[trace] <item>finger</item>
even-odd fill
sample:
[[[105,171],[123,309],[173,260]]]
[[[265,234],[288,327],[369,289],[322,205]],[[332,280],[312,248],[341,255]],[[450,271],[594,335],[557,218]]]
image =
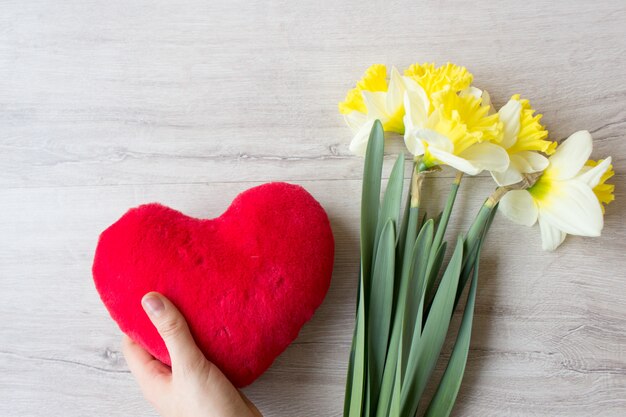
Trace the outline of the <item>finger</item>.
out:
[[[167,298],[156,292],[152,292],[145,295],[142,300],[142,304],[152,322],[163,339],[169,353],[173,372],[178,369],[182,371],[193,369],[197,365],[205,361],[204,356],[197,346],[191,334],[188,326],[183,316],[178,310]]]
[[[124,335],[122,346],[124,356],[131,372],[137,381],[142,391],[148,400],[152,402],[158,398],[160,398],[171,378],[171,372],[168,367],[156,359],[140,346],[131,340],[128,336]]]

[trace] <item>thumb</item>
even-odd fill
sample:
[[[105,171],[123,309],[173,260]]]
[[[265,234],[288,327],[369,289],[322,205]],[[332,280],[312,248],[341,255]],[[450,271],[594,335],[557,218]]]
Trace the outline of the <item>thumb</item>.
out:
[[[163,339],[170,355],[173,373],[178,369],[184,371],[193,369],[205,360],[204,356],[196,344],[184,318],[178,310],[167,298],[160,294],[155,292],[151,292],[142,297],[142,305],[155,327]]]

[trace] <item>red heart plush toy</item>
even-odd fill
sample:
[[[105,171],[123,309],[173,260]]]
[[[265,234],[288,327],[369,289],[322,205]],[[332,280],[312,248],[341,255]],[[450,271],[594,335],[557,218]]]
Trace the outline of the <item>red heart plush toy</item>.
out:
[[[141,307],[140,300],[146,292],[157,291],[169,298],[185,316],[196,341],[208,359],[217,364],[236,386],[241,387],[249,384],[264,372],[278,355],[296,338],[302,325],[309,320],[327,293],[332,272],[334,252],[334,241],[327,215],[319,203],[302,187],[284,183],[269,183],[248,190],[240,194],[220,217],[208,220],[192,218],[170,208],[157,204],[147,204],[130,210],[100,235],[93,266],[93,278],[102,300],[121,330],[163,362],[170,364],[169,354],[163,342]]]

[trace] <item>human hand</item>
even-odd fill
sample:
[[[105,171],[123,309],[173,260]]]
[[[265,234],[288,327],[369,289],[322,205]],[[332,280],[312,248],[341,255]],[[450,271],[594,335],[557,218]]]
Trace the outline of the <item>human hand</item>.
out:
[[[128,337],[124,335],[123,352],[131,372],[135,377],[145,397],[163,417],[263,417],[257,408],[240,392],[234,387],[217,366],[207,360],[196,344],[182,315],[172,303],[163,296],[154,291],[145,295],[142,300],[142,306],[164,341],[170,355],[171,368],[156,359]]]

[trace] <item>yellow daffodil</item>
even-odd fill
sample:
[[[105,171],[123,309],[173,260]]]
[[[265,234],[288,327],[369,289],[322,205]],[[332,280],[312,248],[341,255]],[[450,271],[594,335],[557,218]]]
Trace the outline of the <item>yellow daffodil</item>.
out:
[[[445,164],[471,175],[475,175],[484,170],[500,172],[506,170],[509,164],[508,153],[498,144],[502,139],[502,125],[497,114],[490,114],[490,107],[482,103],[482,98],[473,93],[480,90],[470,88],[471,76],[464,68],[449,64],[435,71],[431,68],[420,72],[414,65],[411,73],[422,74],[416,79],[418,87],[405,91],[404,106],[406,113],[404,118],[405,132],[404,139],[408,149],[414,156],[423,156],[422,162],[429,166]]]
[[[458,66],[451,63],[438,67],[433,63],[419,64],[415,63],[405,70],[404,75],[416,81],[422,88],[429,99],[431,98],[432,94],[447,89],[455,91],[462,91],[469,88],[473,79],[473,75],[464,67]]]
[[[491,171],[491,174],[498,185],[503,186],[514,184],[522,181],[522,174],[526,174],[540,172],[546,169],[549,163],[547,158],[538,152],[542,152],[549,155],[553,153],[557,143],[547,140],[548,132],[540,122],[542,115],[534,115],[534,110],[527,99],[520,99],[520,95],[514,95],[498,112],[503,125],[503,138],[500,144],[509,153],[510,163],[507,169],[502,172]]]
[[[404,114],[403,97],[406,90],[417,88],[417,83],[409,77],[400,75],[396,68],[392,68],[389,83],[386,78],[386,69],[384,65],[377,64],[369,68],[362,79],[358,82],[356,87],[348,92],[345,101],[339,104],[339,110],[344,116],[345,121],[354,132],[354,136],[349,148],[353,153],[364,156],[370,132],[375,120],[380,120],[385,131],[404,133],[403,118]]]
[[[610,157],[597,163],[587,160],[592,150],[592,138],[588,131],[578,131],[557,147],[555,152],[549,158],[549,165],[535,184],[528,189],[510,191],[502,197],[499,208],[509,218],[515,222],[523,225],[532,226],[538,221],[540,226],[543,249],[551,251],[557,248],[563,241],[567,234],[586,236],[599,236],[603,227],[603,217],[602,202],[607,203],[613,200],[613,187],[604,183],[612,174]]]

